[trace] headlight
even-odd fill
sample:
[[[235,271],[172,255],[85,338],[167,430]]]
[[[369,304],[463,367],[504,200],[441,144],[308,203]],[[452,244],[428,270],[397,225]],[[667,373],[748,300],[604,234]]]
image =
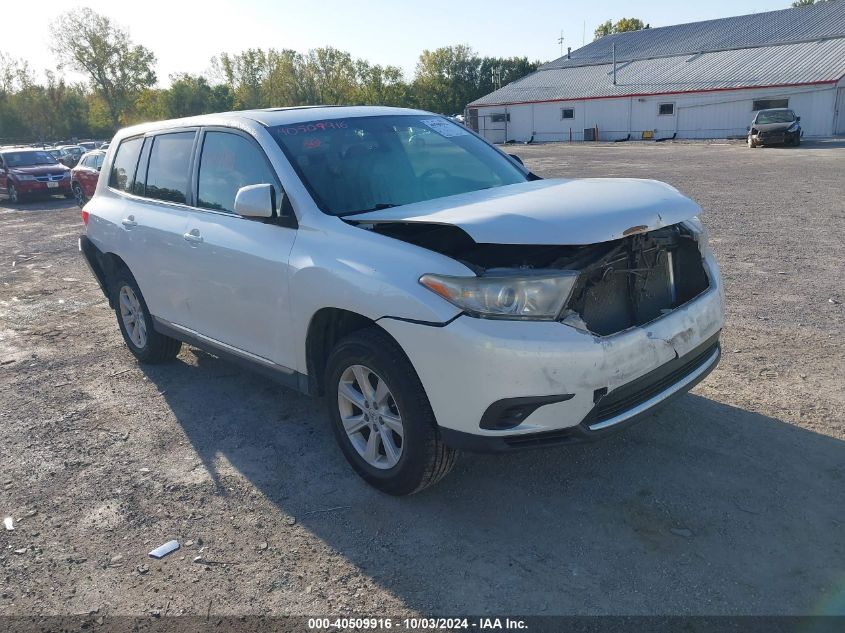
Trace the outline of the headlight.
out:
[[[793,132],[797,130],[798,128],[798,123],[797,121],[794,123],[789,127],[787,131],[789,132]]]
[[[13,173],[14,177],[22,181],[32,181],[36,180],[35,176],[23,174]]]
[[[694,235],[699,245],[699,249],[703,256],[714,256],[712,249],[709,242],[709,234],[706,228],[703,224],[698,216],[693,216],[693,217],[683,222],[683,223]]]
[[[481,277],[459,277],[428,274],[421,276],[418,282],[471,315],[484,318],[541,320],[555,320],[565,306],[579,274],[573,271],[546,271],[536,274],[510,273],[491,271],[492,275]]]

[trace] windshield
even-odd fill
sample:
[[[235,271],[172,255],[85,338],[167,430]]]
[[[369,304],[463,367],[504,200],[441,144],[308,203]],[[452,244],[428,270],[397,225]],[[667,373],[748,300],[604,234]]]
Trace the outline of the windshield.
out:
[[[328,214],[344,215],[401,205],[526,181],[528,176],[509,159],[461,126],[437,115],[398,115],[325,120],[269,128],[319,207]]]
[[[11,152],[3,153],[3,159],[7,166],[12,168],[17,167],[24,167],[44,165],[55,165],[57,161],[46,151],[22,151],[18,152]]]
[[[789,111],[762,111],[757,114],[755,122],[759,124],[786,123],[795,121],[795,116],[793,112]]]

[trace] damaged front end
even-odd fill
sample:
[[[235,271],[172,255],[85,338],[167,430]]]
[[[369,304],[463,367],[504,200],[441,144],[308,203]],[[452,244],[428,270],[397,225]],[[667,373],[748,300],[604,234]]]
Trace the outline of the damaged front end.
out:
[[[694,220],[593,244],[568,246],[476,243],[464,230],[454,225],[394,222],[365,224],[364,228],[444,254],[461,262],[477,274],[474,282],[500,281],[498,300],[505,291],[511,293],[504,298],[534,292],[533,296],[524,297],[524,305],[515,306],[523,312],[495,312],[473,307],[479,302],[467,303],[467,297],[477,291],[469,286],[448,288],[448,278],[420,279],[422,283],[468,312],[484,318],[534,318],[558,321],[597,336],[607,336],[651,322],[687,303],[707,290],[711,284],[701,255],[706,247],[706,236]],[[507,279],[518,279],[521,285],[508,289]],[[547,295],[558,291],[559,302],[555,303]],[[555,285],[554,280],[569,280]]]

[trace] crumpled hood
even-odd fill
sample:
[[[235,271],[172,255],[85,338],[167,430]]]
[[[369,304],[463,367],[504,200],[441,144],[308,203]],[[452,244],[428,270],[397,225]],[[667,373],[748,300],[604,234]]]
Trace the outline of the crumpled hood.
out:
[[[583,245],[619,239],[628,234],[656,229],[678,223],[700,213],[700,206],[669,185],[653,180],[610,178],[588,178],[584,179],[553,179],[533,181],[440,198],[352,216],[348,220],[357,223],[378,223],[389,222],[445,224],[459,226],[478,243],[557,245]]]
[[[759,124],[755,124],[751,127],[761,132],[778,132],[785,131],[795,123],[795,121],[790,122],[781,123]]]

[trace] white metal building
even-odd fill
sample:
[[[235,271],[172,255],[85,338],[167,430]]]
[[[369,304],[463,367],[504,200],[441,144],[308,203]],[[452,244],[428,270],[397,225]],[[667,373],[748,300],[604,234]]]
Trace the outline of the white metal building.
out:
[[[653,138],[720,138],[744,136],[755,110],[773,107],[791,107],[800,117],[805,136],[845,135],[845,0],[836,0],[811,6],[617,34],[601,38],[468,105],[466,122],[492,142],[590,140],[605,140]]]

